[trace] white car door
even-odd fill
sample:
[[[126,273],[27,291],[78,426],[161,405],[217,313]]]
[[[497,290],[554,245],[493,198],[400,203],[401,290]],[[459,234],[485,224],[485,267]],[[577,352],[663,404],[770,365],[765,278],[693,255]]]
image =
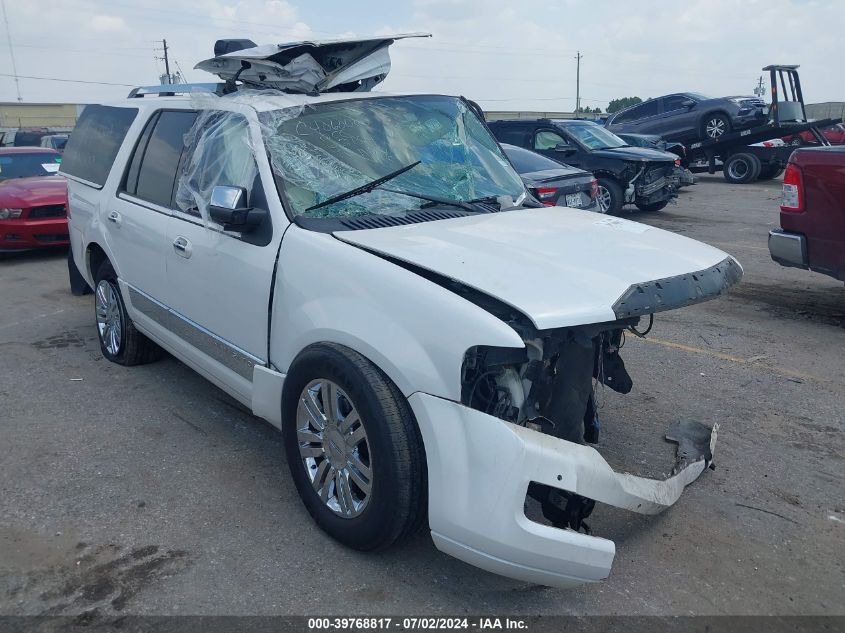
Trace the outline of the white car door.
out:
[[[227,385],[247,396],[255,364],[265,365],[268,357],[268,312],[279,241],[288,223],[276,194],[266,157],[252,149],[261,144],[257,123],[252,130],[245,114],[214,111],[201,113],[196,128],[189,139],[175,188],[176,209],[169,223],[167,234],[167,304],[181,319],[178,335],[201,356],[203,365]],[[241,233],[226,231],[208,217],[207,208],[214,186],[244,187],[249,206],[268,212],[255,230]],[[271,189],[266,192],[259,171],[259,164]]]
[[[104,210],[106,236],[119,278],[126,288],[133,311],[151,312],[149,304],[143,301],[144,297],[162,301],[164,297],[167,230],[172,211],[172,197],[174,178],[183,148],[183,136],[190,128],[197,116],[193,111],[156,111],[147,122],[128,162],[126,173],[118,187],[115,196],[107,201]]]

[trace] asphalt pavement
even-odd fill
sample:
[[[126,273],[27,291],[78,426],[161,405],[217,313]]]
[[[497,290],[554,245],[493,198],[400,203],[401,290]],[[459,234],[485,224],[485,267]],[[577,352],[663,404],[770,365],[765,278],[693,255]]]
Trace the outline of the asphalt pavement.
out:
[[[0,614],[337,614],[845,614],[845,471],[843,429],[845,406],[845,290],[842,283],[811,272],[782,268],[769,260],[766,232],[777,225],[780,181],[730,186],[719,176],[705,175],[662,212],[625,216],[710,243],[738,257],[746,272],[741,284],[721,299],[659,315],[647,340],[628,336],[623,356],[636,385],[630,395],[605,394],[601,402],[602,436],[599,447],[613,464],[652,475],[671,469],[674,447],[662,440],[669,423],[682,417],[720,424],[715,470],[704,473],[666,513],[652,518],[601,508],[590,521],[596,534],[616,540],[617,557],[609,580],[569,591],[512,581],[478,570],[438,552],[425,532],[386,552],[368,555],[344,548],[325,536],[308,517],[290,481],[279,432],[170,356],[147,366],[123,368],[103,360],[95,336],[93,299],[69,294],[64,252],[31,253],[0,258]]]

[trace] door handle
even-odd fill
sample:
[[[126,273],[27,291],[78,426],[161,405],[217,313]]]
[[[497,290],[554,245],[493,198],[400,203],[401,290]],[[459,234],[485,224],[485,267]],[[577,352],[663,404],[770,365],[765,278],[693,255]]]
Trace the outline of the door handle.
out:
[[[107,217],[108,221],[109,221],[118,225],[120,224],[120,221],[121,217],[119,213],[119,212],[113,210],[109,213]]]
[[[181,256],[186,258],[190,258],[192,253],[192,249],[190,241],[184,237],[179,236],[172,242],[173,247],[177,254]]]

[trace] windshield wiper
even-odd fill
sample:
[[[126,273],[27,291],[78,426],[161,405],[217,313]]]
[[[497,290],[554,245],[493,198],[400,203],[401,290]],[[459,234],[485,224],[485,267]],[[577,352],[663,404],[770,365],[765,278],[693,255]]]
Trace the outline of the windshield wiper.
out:
[[[391,188],[381,187],[382,190],[428,201],[433,203],[460,208],[475,213],[488,211],[482,207],[477,207],[474,203],[478,201],[465,201],[450,199],[432,195],[413,192],[409,192]]]
[[[364,193],[368,193],[372,191],[380,185],[390,180],[395,178],[420,164],[422,161],[416,161],[368,183],[332,197],[322,202],[305,209],[306,212],[336,203]]]

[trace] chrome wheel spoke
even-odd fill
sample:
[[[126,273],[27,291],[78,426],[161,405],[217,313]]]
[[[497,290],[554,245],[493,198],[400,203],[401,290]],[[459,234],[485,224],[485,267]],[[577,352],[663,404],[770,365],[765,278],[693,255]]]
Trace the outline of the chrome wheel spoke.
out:
[[[369,466],[365,465],[357,454],[353,453],[350,457],[349,462],[351,468],[355,470],[368,482],[371,480],[372,476],[371,470]]]
[[[364,429],[363,425],[359,425],[357,429],[350,435],[347,436],[346,441],[347,445],[351,448],[353,448],[366,439],[366,433]]]
[[[314,429],[321,431],[325,428],[325,418],[322,413],[314,394],[310,390],[306,390],[300,399],[299,409],[303,416],[307,417],[308,421]]]
[[[367,471],[367,475],[365,476],[358,467],[351,463],[348,472],[350,478],[361,491],[365,495],[369,495],[371,490],[371,484],[369,476],[369,469],[363,466],[363,470]]]
[[[335,481],[335,492],[341,511],[345,514],[351,514],[355,509],[355,504],[350,487],[347,473],[343,470],[336,472]]]
[[[344,418],[339,425],[339,430],[343,433],[347,433],[351,427],[355,424],[360,422],[360,418],[356,410],[353,408]]]
[[[300,453],[303,458],[314,458],[323,456],[325,452],[323,446],[321,445],[316,447],[312,446],[300,446]]]
[[[316,468],[312,481],[313,488],[319,493],[321,493],[328,469],[329,469],[329,461],[323,460]]]
[[[337,393],[335,385],[329,381],[325,380],[321,385],[321,397],[326,420],[331,423],[336,424],[338,420],[337,413]]]
[[[322,436],[309,430],[298,430],[297,435],[298,441],[302,444],[318,444],[322,447],[322,443],[323,441]]]
[[[319,492],[321,500],[325,503],[329,502],[330,493],[330,489],[333,485],[336,471],[333,466],[329,466],[327,473],[321,488]]]

